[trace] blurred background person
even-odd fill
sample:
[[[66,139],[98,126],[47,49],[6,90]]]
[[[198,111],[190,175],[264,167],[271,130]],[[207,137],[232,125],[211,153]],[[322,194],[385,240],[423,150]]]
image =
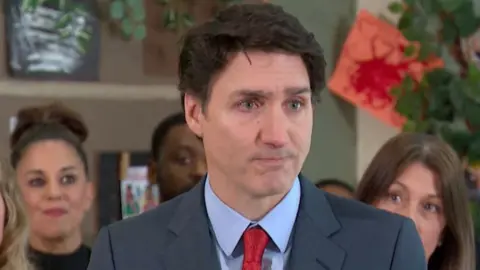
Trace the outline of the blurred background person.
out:
[[[149,165],[149,177],[152,183],[158,185],[160,194],[160,201],[165,202],[189,190],[199,182],[203,178],[206,173],[206,165],[204,149],[201,140],[186,126],[184,112],[169,115],[157,125],[152,136],[150,153],[151,157],[151,161]]]
[[[354,198],[354,188],[345,182],[338,179],[332,178],[328,178],[326,179],[321,179],[317,182],[316,186],[321,189],[332,194],[343,197],[348,198]]]
[[[28,238],[28,225],[23,203],[14,174],[8,163],[2,161],[0,164],[0,219],[4,221],[0,223],[0,269],[11,270],[28,270],[32,269],[27,256]]]
[[[411,218],[415,223],[422,240],[429,270],[466,270],[475,269],[475,250],[473,226],[468,203],[468,195],[464,180],[464,171],[458,156],[451,147],[439,138],[432,135],[412,133],[404,133],[391,138],[377,153],[366,170],[357,189],[357,196],[359,200],[385,210]]]
[[[16,171],[17,180],[26,205],[27,214],[31,223],[29,244],[31,248],[30,255],[38,270],[86,270],[91,252],[90,248],[82,244],[81,224],[84,217],[91,205],[93,198],[93,185],[87,177],[88,173],[87,157],[82,145],[87,138],[88,131],[80,116],[75,112],[59,104],[34,107],[21,109],[17,115],[17,125],[11,136],[11,162]]]

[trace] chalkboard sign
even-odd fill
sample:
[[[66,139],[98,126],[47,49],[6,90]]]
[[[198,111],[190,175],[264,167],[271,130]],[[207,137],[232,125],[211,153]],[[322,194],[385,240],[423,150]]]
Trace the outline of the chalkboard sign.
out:
[[[64,9],[51,3],[66,3],[61,1],[50,1],[32,10],[25,10],[22,6],[23,0],[10,0],[5,2],[5,19],[8,53],[8,66],[10,74],[13,78],[39,80],[76,81],[97,81],[99,76],[100,27],[98,19],[94,15],[94,2],[90,0],[81,2],[75,10],[81,10],[81,12],[69,12],[70,18],[66,28],[69,34],[58,30],[59,24],[66,14]],[[84,38],[84,33],[88,33],[88,38]],[[67,2],[75,6],[75,2]]]

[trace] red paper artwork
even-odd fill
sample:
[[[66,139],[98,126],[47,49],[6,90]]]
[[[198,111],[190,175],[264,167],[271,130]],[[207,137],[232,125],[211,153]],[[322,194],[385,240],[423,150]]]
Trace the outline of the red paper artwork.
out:
[[[351,103],[367,111],[383,122],[391,126],[400,128],[406,120],[394,110],[395,100],[389,93],[392,88],[401,83],[407,73],[419,80],[425,71],[442,65],[441,59],[433,59],[426,62],[420,62],[412,58],[405,57],[404,52],[409,44],[400,31],[390,24],[374,16],[366,11],[360,11],[345,43],[333,74],[328,84],[331,91]]]

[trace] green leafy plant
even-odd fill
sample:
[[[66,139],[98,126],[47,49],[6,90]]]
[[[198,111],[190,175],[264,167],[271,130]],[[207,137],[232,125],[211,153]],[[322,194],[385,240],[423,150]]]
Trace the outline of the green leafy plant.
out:
[[[145,24],[145,20],[146,16],[145,11],[143,0],[113,0],[110,5],[110,16],[112,20],[118,22],[122,34],[125,38],[130,39],[141,40],[145,38],[147,33]]]
[[[190,13],[183,10],[179,7],[187,6],[193,2],[190,0],[159,0],[159,2],[162,6],[164,11],[163,18],[163,26],[171,30],[177,31],[181,31],[190,27],[194,24],[194,18]],[[234,4],[242,3],[242,0],[216,0],[216,2],[220,8],[228,6]]]
[[[56,6],[62,15],[58,19],[55,28],[63,39],[73,38],[80,44],[79,48],[83,54],[86,52],[88,43],[92,36],[93,30],[86,21],[89,16],[91,16],[85,5],[69,0],[23,0],[21,6],[21,11],[27,13],[35,13],[39,7],[48,4]]]
[[[476,63],[465,54],[463,47],[465,40],[472,36],[480,26],[480,19],[475,12],[474,0],[406,0],[402,2],[393,2],[388,6],[391,12],[400,16],[397,27],[412,44],[404,49],[405,56],[415,58],[420,62],[424,62],[434,57],[440,57],[445,63],[444,67],[426,72],[420,82],[407,75],[400,85],[394,87],[391,92],[397,99],[395,110],[407,119],[403,128],[407,131],[427,132],[438,135],[451,144],[461,157],[467,159],[471,163],[480,163],[480,72]]]
[[[146,37],[145,14],[145,9],[143,0],[112,0],[110,7],[110,18],[119,23],[121,32],[124,37],[131,38],[132,36],[137,40],[141,40]],[[161,26],[169,30],[180,32],[191,27],[194,23],[194,17],[188,11],[188,7],[192,5],[192,0],[157,0],[157,2],[162,8],[163,14],[159,16],[162,20]],[[219,7],[224,7],[229,5],[244,2],[241,0],[216,0]]]

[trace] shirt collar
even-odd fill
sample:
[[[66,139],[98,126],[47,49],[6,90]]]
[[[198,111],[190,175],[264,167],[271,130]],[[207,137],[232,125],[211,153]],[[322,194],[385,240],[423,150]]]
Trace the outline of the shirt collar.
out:
[[[204,192],[206,208],[208,216],[219,246],[227,256],[231,256],[233,252],[244,232],[253,222],[247,219],[235,211],[220,200],[213,191],[209,182],[209,177],[207,176]],[[257,223],[264,229],[281,252],[284,253],[287,249],[292,229],[293,229],[299,206],[301,194],[299,179],[296,178],[291,189],[279,204],[278,204],[261,220]]]

